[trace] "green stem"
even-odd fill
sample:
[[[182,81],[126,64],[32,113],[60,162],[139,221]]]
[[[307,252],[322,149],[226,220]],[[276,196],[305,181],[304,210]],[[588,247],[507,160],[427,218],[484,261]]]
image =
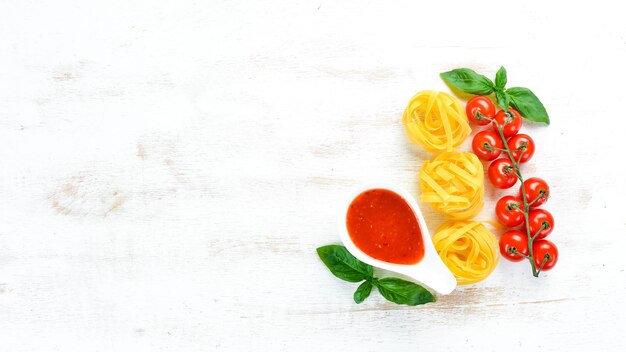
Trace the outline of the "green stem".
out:
[[[537,236],[545,229],[542,225],[542,228],[541,228],[534,234],[532,238],[534,238],[532,239],[536,238],[536,236]]]
[[[523,159],[523,154],[525,151],[526,150],[522,150],[518,159],[517,162],[518,166],[521,162],[522,157]]]
[[[523,212],[525,220],[526,231],[528,243],[528,251],[529,255],[525,256],[530,262],[532,270],[533,276],[538,277],[539,273],[536,267],[533,253],[532,246],[534,238],[530,233],[529,210],[530,206],[526,198],[526,192],[524,186],[524,180],[520,170],[519,163],[514,157],[508,145],[505,137],[503,132],[503,128],[497,124],[496,125],[497,129],[506,151],[512,163],[515,170],[516,174],[519,179],[521,183],[522,198],[523,204]],[[520,158],[521,161],[521,155]]]
[[[493,151],[497,150],[503,152],[501,151],[506,151],[505,149],[496,147],[495,146],[491,146],[489,143],[485,142],[484,144],[483,142],[483,148],[488,151]]]
[[[544,258],[537,272],[537,276],[536,274],[537,277],[541,271],[542,270],[544,266],[550,258],[549,255],[544,255]]]
[[[545,192],[542,190],[540,190],[540,194],[533,200],[528,204],[531,205],[533,204],[545,196]]]
[[[510,248],[510,252],[525,258],[528,259],[528,256],[520,252],[515,248],[511,249]]]
[[[482,120],[486,120],[490,122],[490,123],[494,121],[494,119],[488,117],[483,114],[479,111],[475,114],[475,116],[476,120],[480,121]]]

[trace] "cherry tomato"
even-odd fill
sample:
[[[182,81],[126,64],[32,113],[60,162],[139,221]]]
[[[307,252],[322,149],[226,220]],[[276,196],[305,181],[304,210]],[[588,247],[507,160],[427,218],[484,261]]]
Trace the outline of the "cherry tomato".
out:
[[[505,158],[501,158],[496,160],[491,163],[488,169],[488,176],[492,183],[496,188],[505,189],[512,187],[516,183],[518,179],[514,168],[512,163],[509,159]]]
[[[520,197],[522,197],[522,187],[524,187],[526,194],[526,200],[532,208],[537,207],[545,203],[549,197],[549,193],[550,193],[548,184],[541,178],[534,177],[528,179],[524,181],[524,184],[520,188]]]
[[[480,132],[476,134],[472,142],[472,148],[474,152],[480,159],[488,161],[496,158],[501,154],[501,150],[493,148],[503,148],[503,144],[502,141],[498,135],[492,131],[485,130]]]
[[[510,230],[502,235],[499,241],[499,246],[502,257],[514,262],[518,262],[524,259],[524,257],[509,251],[510,250],[514,249],[518,252],[527,255],[529,254],[528,245],[528,241],[527,236],[523,233],[517,230]]]
[[[549,211],[542,209],[533,209],[529,211],[529,216],[530,232],[531,236],[535,236],[535,239],[541,239],[547,237],[553,230],[554,225],[554,221],[553,217]]]
[[[496,112],[494,111],[496,110],[494,105],[488,97],[482,96],[475,96],[467,102],[466,109],[466,113],[469,120],[476,124],[481,125],[486,125],[490,123],[490,119],[493,119]]]
[[[525,134],[518,134],[508,139],[507,144],[512,153],[515,160],[521,163],[527,162],[533,155],[535,151],[535,145],[533,139],[529,136]],[[521,159],[519,158],[521,154]]]
[[[523,204],[521,199],[517,197],[509,195],[503,197],[497,202],[495,210],[498,218],[501,223],[506,226],[510,227],[514,227],[520,225],[524,221]]]
[[[495,116],[495,120],[493,126],[494,131],[498,132],[497,124],[502,127],[504,136],[508,138],[516,135],[519,131],[522,125],[522,118],[518,111],[514,109],[510,108],[508,112],[504,110],[500,110]]]
[[[533,242],[532,247],[535,264],[538,270],[546,257],[548,258],[543,266],[542,271],[546,271],[550,270],[554,267],[557,262],[558,258],[558,250],[555,244],[548,240],[542,239]]]

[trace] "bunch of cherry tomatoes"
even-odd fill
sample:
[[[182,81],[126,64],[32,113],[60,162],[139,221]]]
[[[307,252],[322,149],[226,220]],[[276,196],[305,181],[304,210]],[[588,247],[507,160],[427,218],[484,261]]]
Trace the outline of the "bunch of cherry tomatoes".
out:
[[[526,258],[534,260],[533,273],[536,277],[540,271],[547,271],[554,267],[558,258],[558,250],[554,243],[545,239],[554,229],[554,219],[550,212],[539,207],[547,201],[550,191],[547,183],[541,178],[533,177],[524,181],[517,195],[507,195],[498,200],[495,210],[497,217],[502,224],[512,229],[504,233],[499,241],[501,255],[511,261],[518,262]],[[522,118],[518,111],[511,108],[496,112],[496,108],[490,99],[484,96],[475,96],[466,104],[466,112],[470,121],[480,126],[492,126],[476,134],[472,142],[472,149],[480,159],[491,162],[488,168],[488,177],[495,188],[506,189],[513,187],[522,176],[519,166],[531,159],[535,151],[535,143],[530,136],[519,132],[522,125]]]

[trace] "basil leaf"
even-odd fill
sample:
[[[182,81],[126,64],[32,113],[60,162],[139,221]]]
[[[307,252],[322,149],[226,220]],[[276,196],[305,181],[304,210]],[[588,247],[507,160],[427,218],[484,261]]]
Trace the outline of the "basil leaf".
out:
[[[500,90],[504,89],[505,86],[507,82],[507,74],[506,70],[502,65],[498,71],[497,71],[495,79],[495,83],[496,89],[500,89]]]
[[[503,109],[506,110],[508,109],[510,102],[510,97],[506,91],[502,90],[497,90],[496,93],[496,97],[498,105]]]
[[[493,82],[488,78],[475,72],[475,71],[465,68],[461,68],[442,73],[440,75],[445,82],[464,92],[477,95],[487,95],[493,92],[495,88]]]
[[[418,284],[397,278],[389,277],[374,281],[381,295],[390,301],[399,304],[404,304],[412,306],[436,301],[435,297],[426,289]]]
[[[531,121],[543,123],[549,125],[550,121],[546,109],[534,93],[529,89],[521,87],[513,87],[506,90],[506,91],[510,97],[512,106],[519,111],[523,118]]]
[[[370,294],[373,286],[371,282],[369,281],[364,281],[357,289],[354,294],[354,301],[358,304],[362,303]]]
[[[359,282],[372,277],[373,273],[373,267],[358,260],[351,254],[348,251],[345,247],[337,245],[329,245],[317,248],[318,255],[331,272],[335,276],[343,280],[351,282]]]

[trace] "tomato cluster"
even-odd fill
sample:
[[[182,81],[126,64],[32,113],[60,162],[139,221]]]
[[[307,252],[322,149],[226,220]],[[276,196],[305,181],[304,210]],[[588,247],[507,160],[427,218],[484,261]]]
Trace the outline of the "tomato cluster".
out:
[[[495,211],[499,220],[504,226],[512,228],[520,226],[522,228],[509,230],[502,235],[499,242],[501,255],[511,261],[518,262],[530,256],[529,243],[531,243],[532,255],[537,269],[541,267],[543,271],[549,270],[556,264],[558,257],[557,247],[550,241],[545,239],[554,229],[554,219],[549,211],[537,208],[546,202],[550,193],[548,184],[541,178],[534,177],[525,180],[517,195],[506,195],[497,202]],[[525,163],[531,159],[535,151],[535,143],[529,135],[518,133],[522,126],[522,116],[513,108],[496,112],[496,108],[489,98],[482,96],[476,96],[467,102],[466,110],[469,120],[480,126],[492,126],[476,134],[472,142],[472,150],[482,160],[491,161],[487,173],[489,179],[495,188],[506,189],[513,187],[521,176],[519,169],[520,164]],[[526,231],[530,231],[530,242]]]

